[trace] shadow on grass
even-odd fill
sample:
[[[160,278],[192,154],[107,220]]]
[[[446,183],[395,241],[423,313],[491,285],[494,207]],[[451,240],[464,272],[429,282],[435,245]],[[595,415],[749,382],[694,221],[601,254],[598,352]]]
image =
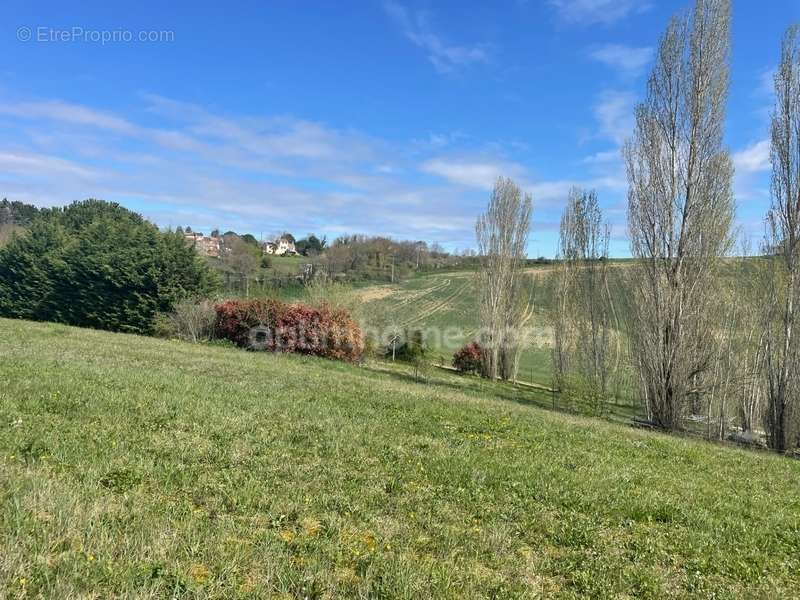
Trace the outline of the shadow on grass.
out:
[[[602,412],[595,410],[588,402],[576,400],[565,403],[559,393],[513,383],[500,381],[493,382],[474,375],[459,375],[455,374],[445,377],[416,377],[409,366],[401,364],[374,363],[363,367],[369,371],[383,374],[397,381],[420,384],[441,388],[485,398],[493,398],[561,413],[595,417],[622,424],[631,424],[634,418],[640,416],[636,406],[608,402]]]

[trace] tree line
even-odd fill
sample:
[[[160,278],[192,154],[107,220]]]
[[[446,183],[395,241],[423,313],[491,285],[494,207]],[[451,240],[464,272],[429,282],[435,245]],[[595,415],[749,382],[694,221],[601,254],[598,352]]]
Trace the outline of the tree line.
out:
[[[394,281],[407,276],[414,272],[453,264],[452,256],[437,243],[430,244],[421,240],[414,241],[398,240],[383,236],[355,235],[342,235],[335,239],[326,250],[319,264],[332,279],[372,279]]]

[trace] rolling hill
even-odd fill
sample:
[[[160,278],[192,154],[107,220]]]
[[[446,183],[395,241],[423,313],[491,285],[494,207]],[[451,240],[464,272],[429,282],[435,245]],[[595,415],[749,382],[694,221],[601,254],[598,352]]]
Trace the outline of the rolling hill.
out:
[[[659,597],[789,598],[800,588],[800,462],[543,410],[541,392],[438,372],[422,385],[401,367],[350,365],[302,357],[248,353],[233,349],[0,319],[0,594],[5,597],[402,598],[500,597],[504,598]]]

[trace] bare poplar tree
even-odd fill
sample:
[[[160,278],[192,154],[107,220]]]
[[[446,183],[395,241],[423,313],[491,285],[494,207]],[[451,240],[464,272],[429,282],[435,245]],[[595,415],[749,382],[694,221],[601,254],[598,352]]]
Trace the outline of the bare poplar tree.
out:
[[[561,220],[559,253],[560,263],[556,287],[557,297],[554,327],[554,358],[556,379],[560,389],[564,389],[572,375],[579,379],[582,392],[602,400],[607,396],[610,371],[610,346],[612,307],[608,284],[608,253],[610,230],[603,218],[595,192],[572,189]]]
[[[728,87],[730,0],[697,0],[692,14],[674,16],[662,38],[644,102],[637,107],[635,133],[624,149],[629,184],[628,217],[632,253],[638,260],[631,279],[634,309],[630,332],[633,357],[648,418],[659,426],[673,430],[680,426],[690,399],[706,393],[706,377],[715,351],[708,330],[707,314],[714,291],[716,266],[731,244],[730,229],[734,210],[731,185],[733,168],[728,152],[722,147],[723,125]]]
[[[566,213],[562,216],[559,253],[557,257],[559,261],[553,280],[554,284],[554,304],[552,310],[553,342],[552,354],[553,368],[553,389],[563,390],[566,386],[567,379],[571,364],[570,357],[572,341],[574,337],[571,327],[571,319],[570,292],[572,288],[572,278],[575,272],[570,262],[564,259],[565,234],[564,229],[571,230],[566,222],[570,217]]]
[[[800,302],[800,28],[794,25],[787,32],[782,45],[781,62],[775,77],[775,106],[771,126],[772,201],[767,220],[767,246],[776,255],[772,261],[770,300],[767,304],[767,343],[766,368],[768,389],[765,422],[769,446],[782,453],[798,441],[797,410],[800,376],[800,342],[795,330]]]
[[[480,260],[479,282],[480,296],[480,316],[482,328],[482,344],[484,348],[484,375],[491,378],[514,379],[518,366],[521,332],[532,313],[525,292],[525,283],[522,271],[526,254],[532,208],[531,195],[524,195],[520,189],[511,179],[499,177],[490,196],[487,212],[478,218],[476,231]]]
[[[731,368],[736,372],[736,384],[732,394],[736,401],[735,414],[739,427],[746,436],[753,436],[760,422],[766,395],[763,383],[768,328],[763,327],[764,321],[763,316],[764,290],[771,288],[769,281],[765,281],[765,273],[769,278],[768,262],[761,258],[751,257],[750,240],[743,236],[740,247],[741,258],[737,262],[735,277],[734,296],[730,301],[739,307],[739,316],[735,324],[738,339],[731,360]]]

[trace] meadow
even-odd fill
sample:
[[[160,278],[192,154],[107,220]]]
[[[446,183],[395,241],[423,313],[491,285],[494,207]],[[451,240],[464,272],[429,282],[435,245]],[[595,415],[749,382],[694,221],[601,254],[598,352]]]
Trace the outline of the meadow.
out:
[[[474,339],[480,326],[476,273],[470,269],[422,274],[393,284],[381,284],[362,287],[355,291],[360,307],[357,313],[367,328],[390,329],[409,332],[418,329],[426,333],[426,340],[430,345],[430,359],[437,364],[450,364],[453,354],[458,348]],[[531,285],[531,299],[535,314],[531,324],[537,332],[521,358],[519,380],[549,386],[552,381],[552,373],[549,341],[552,334],[547,315],[551,300],[544,284],[545,276],[552,272],[552,267],[542,266],[528,269],[527,276]],[[447,338],[440,334],[446,332],[454,333]]]
[[[476,339],[480,325],[478,283],[473,270],[457,270],[420,274],[397,283],[371,285],[354,289],[355,301],[350,300],[349,305],[366,328],[380,331],[422,331],[429,346],[428,360],[438,365],[450,365],[455,351],[463,345]],[[555,265],[538,265],[524,269],[533,315],[528,325],[532,333],[521,355],[517,381],[547,388],[553,387],[552,340],[553,336],[552,319]],[[603,408],[604,416],[614,419],[630,421],[632,416],[642,416],[629,385],[625,364],[620,360],[613,368],[618,375],[612,394]],[[624,311],[624,300],[621,296],[623,288],[615,278],[629,262],[618,261],[613,264],[611,275],[617,311]],[[581,397],[574,396],[568,400],[576,406],[561,408],[595,414],[597,406],[588,406]],[[624,334],[617,333],[614,340],[624,345]],[[307,297],[299,296],[296,298],[308,301]]]
[[[249,353],[223,346],[192,344],[0,318],[0,598],[419,598],[663,598],[791,598],[800,586],[800,462],[771,454],[750,452],[545,410],[546,392],[436,372],[422,385],[402,365],[370,364],[363,367],[296,356]]]

